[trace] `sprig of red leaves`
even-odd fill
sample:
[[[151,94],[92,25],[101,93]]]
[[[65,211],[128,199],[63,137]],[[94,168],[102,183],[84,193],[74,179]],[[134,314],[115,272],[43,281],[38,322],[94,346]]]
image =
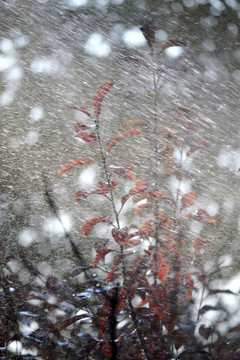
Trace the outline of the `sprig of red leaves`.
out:
[[[82,227],[81,227],[80,231],[83,236],[88,236],[92,229],[95,225],[101,222],[104,222],[108,224],[112,224],[112,220],[111,219],[100,216],[99,216],[86,221]]]
[[[72,105],[68,105],[65,107],[73,109],[80,111],[84,113],[90,117],[91,117],[91,115],[86,108],[82,107],[70,106]]]
[[[104,259],[107,254],[114,251],[115,250],[109,249],[103,249],[99,251],[98,251],[94,259],[93,263],[93,267],[96,267],[100,261]]]
[[[113,146],[114,146],[120,141],[129,136],[131,136],[135,134],[139,134],[143,132],[140,129],[134,128],[130,130],[125,132],[117,137],[118,138],[113,139],[108,146],[107,150],[110,151]]]
[[[98,119],[101,112],[101,104],[103,100],[103,99],[106,94],[111,88],[114,84],[114,83],[112,80],[111,82],[107,82],[99,88],[99,89],[94,99],[94,113],[97,119]]]
[[[60,176],[66,172],[79,165],[85,164],[88,163],[92,163],[96,162],[94,160],[89,158],[89,159],[80,158],[80,159],[74,161],[67,164],[61,169],[59,170],[57,175]]]

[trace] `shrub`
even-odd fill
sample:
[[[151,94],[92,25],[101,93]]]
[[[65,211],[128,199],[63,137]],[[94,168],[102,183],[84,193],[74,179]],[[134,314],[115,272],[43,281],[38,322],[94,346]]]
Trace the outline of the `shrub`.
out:
[[[224,340],[213,325],[201,324],[201,316],[211,310],[220,313],[223,309],[220,303],[215,306],[201,304],[206,294],[234,294],[229,290],[209,289],[209,279],[217,274],[221,267],[215,267],[207,274],[203,271],[202,254],[214,251],[213,238],[204,235],[194,238],[185,231],[189,221],[201,222],[206,228],[217,226],[215,221],[203,208],[198,208],[196,191],[186,191],[183,185],[190,172],[186,164],[202,147],[209,145],[207,140],[195,141],[194,134],[199,130],[194,110],[180,105],[164,110],[169,118],[169,126],[163,126],[157,114],[157,100],[162,74],[154,62],[169,46],[186,46],[182,41],[170,40],[163,44],[160,50],[156,51],[154,26],[143,26],[141,30],[146,39],[153,59],[152,122],[141,119],[129,120],[120,125],[120,134],[109,142],[105,149],[106,135],[101,134],[101,106],[114,86],[114,81],[108,81],[100,87],[94,99],[93,114],[84,107],[68,106],[89,116],[89,126],[78,122],[74,125],[76,136],[100,153],[102,174],[97,188],[92,191],[82,189],[76,192],[75,202],[80,202],[94,196],[101,197],[109,204],[107,217],[99,211],[99,215],[87,220],[80,228],[81,237],[87,237],[94,233],[97,239],[94,246],[96,253],[92,264],[88,265],[81,252],[77,243],[65,229],[65,235],[71,246],[77,265],[63,283],[53,276],[44,278],[19,247],[19,256],[23,266],[42,284],[24,286],[18,276],[8,266],[8,262],[15,257],[7,248],[5,239],[1,241],[2,264],[1,347],[1,358],[76,359],[146,359],[150,360],[185,359],[235,359],[239,350],[239,344],[234,335],[240,328],[236,327],[229,330],[231,341]],[[151,148],[146,150],[148,161],[136,161],[133,157],[115,164],[118,146],[125,141],[134,143],[137,137],[142,137],[151,135]],[[58,173],[59,177],[74,168],[99,161],[82,157],[63,166]],[[7,345],[13,341],[29,350],[19,355],[12,355]],[[61,222],[57,207],[49,189],[46,184],[46,198],[52,210]],[[101,223],[109,228],[109,238],[98,237],[98,230]],[[27,333],[19,329],[19,322],[31,327],[36,322],[36,328]],[[121,216],[124,210],[131,222],[122,224]],[[175,191],[169,192],[167,186],[171,179],[175,185]],[[56,300],[51,304],[49,298],[52,294]],[[59,318],[58,311],[62,312]]]

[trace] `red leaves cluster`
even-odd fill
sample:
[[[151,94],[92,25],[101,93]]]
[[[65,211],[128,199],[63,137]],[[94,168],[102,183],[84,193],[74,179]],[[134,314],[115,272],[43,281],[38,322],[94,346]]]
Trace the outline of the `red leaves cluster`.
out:
[[[99,188],[95,190],[91,191],[87,191],[83,190],[78,191],[75,196],[75,202],[77,202],[91,195],[97,194],[101,195],[106,196],[110,191],[115,189],[118,183],[119,182],[115,179],[110,183],[110,187],[108,184],[108,182],[103,182],[101,181],[97,184],[99,184]]]
[[[197,237],[194,241],[194,245],[193,245],[196,252],[198,252],[202,250],[204,248],[209,244],[213,242],[213,240],[212,239],[208,239],[201,236]]]
[[[197,198],[197,196],[195,192],[189,192],[189,193],[183,196],[181,200],[182,206],[181,205],[181,210],[185,209],[187,207],[193,206]]]
[[[166,281],[167,276],[169,272],[169,266],[167,262],[164,259],[162,255],[162,250],[159,249],[158,254],[157,260],[158,264],[158,269],[157,274],[158,278],[161,282],[164,285]]]
[[[110,165],[109,168],[110,172],[115,174],[124,179],[129,179],[127,180],[134,181],[135,179],[135,174],[132,172],[131,172],[129,167],[127,166],[116,166]]]
[[[140,192],[142,192],[146,191],[148,187],[148,183],[147,183],[146,179],[140,178],[141,179],[137,179],[134,185],[134,189],[133,187],[129,192],[130,195],[134,195]]]
[[[78,132],[75,136],[76,138],[80,138],[82,140],[87,143],[96,143],[98,142],[97,135],[91,130],[85,130],[87,131],[82,131]]]
[[[180,218],[180,222],[181,221],[188,219],[192,219],[202,223],[209,224],[216,226],[216,224],[215,219],[208,214],[205,210],[201,209],[200,209],[195,212],[196,213],[191,213],[187,214],[184,216]]]
[[[75,123],[74,127],[77,134],[75,136],[76,138],[80,138],[82,140],[87,143],[97,143],[98,141],[96,133],[91,129],[91,127],[81,123],[77,122],[78,123]]]
[[[212,240],[200,236],[195,239],[193,243],[187,244],[180,236],[177,228],[182,220],[191,219],[207,224],[215,225],[215,221],[203,208],[184,215],[186,209],[195,205],[197,198],[196,192],[192,191],[180,197],[171,196],[165,191],[161,190],[161,185],[145,178],[135,179],[135,174],[131,171],[137,162],[131,162],[131,167],[125,164],[118,166],[108,164],[108,156],[111,149],[122,140],[130,136],[143,132],[134,126],[149,126],[146,121],[135,119],[124,123],[119,129],[124,132],[109,142],[104,160],[104,168],[107,181],[99,181],[97,189],[90,191],[81,190],[76,193],[75,202],[94,194],[102,195],[112,202],[112,196],[107,195],[120,184],[119,178],[126,180],[135,181],[134,185],[127,194],[121,196],[121,209],[117,212],[114,203],[115,224],[108,218],[98,216],[86,221],[80,229],[82,236],[87,237],[98,223],[112,224],[112,238],[99,240],[95,246],[96,253],[92,267],[88,267],[87,271],[93,268],[97,268],[99,273],[104,273],[102,282],[98,278],[92,285],[88,277],[86,283],[82,283],[77,287],[82,291],[76,295],[80,298],[86,296],[86,292],[90,290],[96,295],[99,291],[102,307],[97,309],[97,316],[93,320],[101,332],[101,339],[92,343],[102,357],[111,358],[116,346],[120,349],[128,342],[132,344],[136,342],[138,325],[141,324],[142,335],[145,342],[145,350],[133,350],[133,358],[140,359],[147,358],[145,351],[147,350],[153,359],[167,359],[167,353],[168,341],[178,349],[185,344],[186,332],[179,327],[182,309],[190,306],[194,288],[194,281],[189,267],[188,246],[193,247],[195,251],[194,256],[198,255]],[[182,164],[174,159],[174,151],[178,149],[186,153],[189,148],[187,156],[201,147],[207,145],[208,141],[192,142],[185,142],[185,138],[194,130],[195,124],[192,120],[192,111],[186,107],[178,106],[174,109],[178,123],[177,128],[170,126],[163,129],[158,139],[159,148],[156,154],[156,162],[160,162],[165,172],[165,176],[174,176],[181,182],[185,173]],[[95,127],[79,123],[75,124],[76,137],[88,143],[97,143],[100,136],[98,132],[98,121],[101,111],[101,105],[104,98],[113,85],[113,82],[106,82],[98,91],[94,99]],[[130,197],[136,206],[135,215],[142,215],[147,212],[147,217],[143,218],[139,225],[139,218],[129,227],[119,228],[119,215],[125,203]],[[152,52],[155,41],[155,28],[151,25],[145,25],[141,30]],[[81,158],[66,165],[59,171],[58,177],[78,165],[95,162],[91,159]],[[80,315],[68,318],[61,326],[60,331],[65,329],[79,320],[85,319],[87,315]],[[115,329],[114,337],[111,328],[120,314],[127,317],[126,325]],[[160,53],[171,46],[184,46],[185,43],[175,40],[170,40],[161,46]],[[210,335],[210,330],[200,327],[199,332],[206,340]],[[71,273],[75,280],[77,275],[85,271],[81,267],[76,269]],[[112,254],[111,266],[105,263],[105,258],[108,254]],[[91,116],[87,109],[68,106],[84,113]],[[134,247],[142,243],[141,254],[137,253]],[[134,301],[140,297],[138,307]],[[113,176],[118,178],[110,181]],[[159,348],[163,349],[159,355]],[[131,314],[131,323],[128,319]],[[92,350],[86,350],[87,354]],[[116,294],[114,288],[118,289]]]

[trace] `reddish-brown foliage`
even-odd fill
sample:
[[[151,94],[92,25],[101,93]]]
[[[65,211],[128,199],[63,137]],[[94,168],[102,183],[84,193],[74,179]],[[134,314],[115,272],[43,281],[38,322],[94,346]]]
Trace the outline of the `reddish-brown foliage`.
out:
[[[85,142],[88,143],[97,143],[98,141],[96,134],[91,130],[87,130],[85,131],[81,131],[76,134],[75,137],[79,138]]]
[[[94,163],[94,160],[90,159],[87,159],[81,158],[79,159],[74,161],[67,164],[61,169],[59,171],[57,175],[60,176],[66,172],[79,165],[85,164],[88,163]]]
[[[88,236],[92,229],[95,225],[101,222],[105,222],[109,224],[113,223],[112,222],[109,218],[105,218],[101,216],[95,218],[93,218],[85,222],[85,224],[81,227],[80,231],[83,236]]]
[[[140,129],[134,128],[130,130],[123,133],[113,140],[112,140],[108,146],[107,150],[110,151],[113,146],[114,146],[120,141],[129,136],[133,136],[132,135],[143,133],[142,132]]]
[[[193,205],[194,205],[195,202],[197,198],[197,196],[195,192],[191,192],[187,194],[182,197],[181,201],[182,205],[181,210],[182,210],[187,207],[189,207]]]
[[[99,251],[98,251],[94,259],[93,266],[94,267],[96,267],[98,265],[99,261],[103,260],[107,254],[115,250],[109,249],[103,249]]]
[[[48,360],[74,359],[145,360],[193,359],[212,358],[216,355],[220,360],[227,356],[229,360],[239,351],[239,344],[232,345],[225,353],[221,347],[223,343],[214,327],[198,323],[208,311],[222,311],[219,301],[216,305],[201,304],[205,293],[211,296],[220,294],[237,296],[232,290],[208,287],[209,277],[222,269],[219,265],[208,273],[198,261],[201,254],[212,244],[212,239],[200,235],[195,239],[186,225],[193,220],[209,225],[216,225],[215,221],[205,210],[197,208],[197,194],[193,191],[182,196],[180,187],[171,195],[167,192],[169,175],[181,182],[187,177],[183,162],[175,160],[175,154],[189,149],[188,156],[210,142],[203,140],[195,141],[193,136],[196,126],[193,111],[185,106],[177,105],[169,110],[175,115],[169,119],[170,126],[164,126],[158,117],[156,97],[161,70],[158,58],[153,71],[153,93],[149,98],[154,105],[149,114],[153,114],[152,119],[126,121],[119,129],[126,131],[110,141],[99,126],[102,100],[114,84],[108,81],[100,87],[94,99],[94,120],[94,124],[87,125],[75,123],[76,136],[87,143],[97,143],[100,171],[98,184],[94,190],[79,190],[74,197],[76,202],[93,195],[98,215],[85,222],[79,231],[83,237],[89,236],[94,227],[96,238],[93,245],[96,252],[92,266],[88,265],[81,252],[82,238],[74,240],[67,231],[65,237],[72,252],[72,261],[77,261],[72,270],[67,266],[63,279],[54,272],[50,275],[42,274],[20,250],[13,253],[5,240],[0,238],[1,270],[1,293],[0,358],[15,358],[8,350],[8,344],[15,340],[22,341],[26,349],[35,348],[38,357]],[[148,135],[151,129],[155,128],[150,147],[145,151],[145,155],[132,153],[123,161],[109,152],[117,143],[129,136],[144,133],[133,126],[144,126]],[[156,46],[154,25],[146,25],[140,28],[150,48],[150,55],[155,62]],[[18,261],[22,263],[34,283],[32,290],[22,282],[13,265]],[[81,158],[67,164],[58,173],[58,177],[76,166],[95,162],[89,158]],[[38,327],[30,333],[22,334],[20,324],[30,324],[36,316]],[[184,46],[184,42],[170,40],[161,46],[160,54],[170,46]],[[57,207],[48,194],[48,202],[59,220]],[[234,332],[239,332],[239,323],[229,329],[232,341]],[[86,108],[69,106],[84,113],[91,117]],[[106,237],[102,236],[100,223],[105,223]],[[185,214],[185,209],[194,205],[196,210]],[[80,309],[85,311],[80,315],[76,315]],[[106,254],[112,254],[105,262]],[[132,187],[129,181],[136,181]],[[200,341],[197,332],[204,340]],[[130,137],[132,143],[137,139]],[[199,281],[202,288],[197,289]]]
[[[67,105],[67,108],[71,108],[72,109],[78,110],[84,113],[90,117],[91,117],[91,115],[86,108],[82,107],[79,107]]]
[[[99,89],[94,99],[94,113],[96,117],[97,118],[98,118],[101,112],[101,104],[103,100],[103,99],[106,94],[114,84],[114,83],[112,80],[111,82],[107,82],[99,88]]]

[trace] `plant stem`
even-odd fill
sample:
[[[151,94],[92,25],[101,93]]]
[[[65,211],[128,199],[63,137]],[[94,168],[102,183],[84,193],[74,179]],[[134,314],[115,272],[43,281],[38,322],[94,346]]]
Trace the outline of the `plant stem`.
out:
[[[140,343],[143,350],[146,358],[149,360],[151,360],[150,354],[149,354],[145,340],[140,327],[131,301],[131,297],[128,286],[127,287],[126,280],[126,264],[125,266],[123,247],[124,246],[120,245],[120,249],[122,264],[122,270],[123,282],[127,295],[127,299],[130,311],[130,315],[132,319],[137,332]],[[119,213],[117,212],[114,200],[113,192],[111,188],[111,182],[110,175],[107,169],[106,159],[106,155],[104,153],[99,128],[99,119],[96,119],[95,122],[96,126],[96,130],[98,141],[100,151],[104,170],[108,185],[109,186],[110,198],[115,216],[116,221],[117,225],[117,228],[120,229]],[[114,344],[114,356],[116,357],[117,350]]]
[[[110,194],[110,198],[114,213],[117,224],[117,228],[120,229],[120,224],[118,215],[115,204],[114,199],[113,193],[111,187],[111,180],[110,175],[107,169],[106,159],[106,155],[104,153],[101,138],[99,128],[99,121],[97,120],[95,120],[96,130],[98,141],[102,161],[103,165],[104,171],[108,185]]]

